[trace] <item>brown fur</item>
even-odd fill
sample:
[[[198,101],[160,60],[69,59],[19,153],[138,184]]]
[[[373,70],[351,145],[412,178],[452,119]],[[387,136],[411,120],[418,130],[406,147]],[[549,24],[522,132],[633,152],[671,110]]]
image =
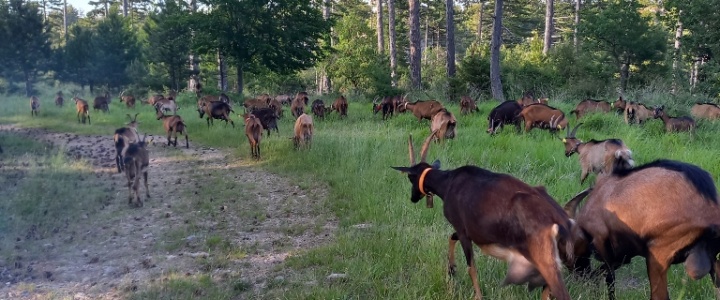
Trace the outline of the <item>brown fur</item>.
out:
[[[294,135],[293,140],[295,149],[311,148],[312,137],[314,133],[314,128],[313,121],[311,116],[303,113],[297,119],[294,126]]]
[[[466,114],[474,112],[479,112],[479,110],[475,101],[471,98],[468,96],[462,96],[461,99],[460,104],[461,110],[461,114],[465,115]]]
[[[124,95],[124,90],[122,93],[121,91],[120,100],[118,100],[122,103],[123,102],[125,103],[127,108],[135,108],[136,98],[132,95]]]
[[[90,122],[89,107],[88,102],[84,100],[77,97],[74,97],[73,99],[76,105],[77,118],[79,123],[80,123],[82,119],[82,123],[84,124],[86,119],[87,119],[89,125],[91,124]]]
[[[316,99],[316,100],[312,102],[311,109],[312,113],[317,117],[321,119],[324,119],[325,115],[332,111],[330,107],[326,107],[323,101],[319,99]]]
[[[304,112],[309,100],[308,95],[306,92],[299,92],[296,96],[292,101],[291,106],[291,113],[293,117],[297,118],[304,113]]]
[[[229,118],[230,113],[234,112],[229,104],[221,101],[213,101],[209,102],[203,102],[202,107],[199,111],[200,118],[206,117],[208,128],[213,125],[213,120],[216,119],[225,120],[227,125],[228,121],[234,129],[234,121]]]
[[[40,102],[39,98],[35,96],[31,96],[30,100],[31,112],[31,116],[38,116],[38,114],[40,106]]]
[[[380,111],[382,111],[382,119],[385,120],[393,115],[397,110],[398,114],[400,109],[396,104],[396,97],[400,96],[386,96],[379,102],[373,101],[373,113],[376,114]]]
[[[93,108],[95,111],[100,110],[104,112],[109,112],[109,105],[111,101],[110,94],[106,92],[105,95],[95,97],[93,101]]]
[[[603,174],[607,175],[616,169],[630,169],[634,164],[631,151],[620,139],[611,139],[600,141],[592,140],[585,142],[575,137],[575,133],[577,129],[583,123],[579,123],[572,131],[568,128],[567,136],[561,140],[565,147],[565,153],[566,157],[570,157],[573,153],[578,153],[580,163],[582,171],[580,181],[581,185],[590,173]]]
[[[55,101],[56,106],[61,107],[64,105],[64,100],[62,91],[58,91],[57,93],[54,101]]]
[[[620,96],[616,101],[612,103],[612,107],[616,109],[618,113],[622,114],[625,110],[627,105],[627,102]]]
[[[690,117],[685,116],[681,117],[671,117],[667,115],[664,110],[664,106],[660,106],[655,108],[653,117],[662,119],[665,125],[667,132],[674,132],[687,131],[692,132],[696,126],[695,121]]]
[[[288,95],[277,95],[275,98],[275,100],[279,101],[281,104],[286,105],[290,105],[293,99],[292,96]]]
[[[248,139],[250,147],[251,152],[251,156],[256,159],[260,159],[260,143],[262,135],[263,127],[259,119],[254,116],[253,114],[249,114],[245,121],[245,133]]]
[[[431,120],[434,115],[441,111],[445,109],[443,105],[439,102],[434,100],[429,100],[425,101],[417,101],[413,103],[406,102],[403,106],[405,110],[411,111],[418,119],[419,122],[423,119]]]
[[[136,143],[140,141],[139,133],[137,129],[138,123],[136,119],[139,113],[135,113],[134,117],[127,114],[130,121],[129,122],[126,127],[123,127],[116,130],[113,137],[113,141],[115,146],[116,152],[116,165],[118,173],[122,172],[123,166],[122,166],[126,153],[131,145]]]
[[[333,103],[331,107],[334,111],[335,111],[342,117],[347,117],[348,104],[347,99],[343,96],[339,96]]]
[[[143,102],[146,104],[150,104],[148,105],[154,106],[156,102],[160,100],[165,99],[165,96],[161,94],[155,94],[157,95],[150,96],[147,101]]]
[[[283,115],[282,103],[279,101],[275,99],[271,99],[269,103],[269,107],[274,110],[278,118],[281,118]]]
[[[168,146],[171,145],[177,147],[177,135],[181,134],[185,136],[186,148],[189,148],[189,144],[186,126],[181,116],[177,115],[166,115],[159,111],[155,113],[157,113],[157,120],[163,120],[163,126],[167,134]],[[174,135],[174,141],[170,140]]]
[[[589,113],[594,112],[601,112],[608,113],[611,109],[611,104],[605,101],[589,99],[585,99],[578,104],[575,109],[569,113],[575,113],[576,117],[578,120],[583,116]]]
[[[457,123],[457,121],[453,114],[446,110],[444,110],[439,112],[432,117],[431,124],[431,132],[436,132],[435,137],[437,142],[440,142],[447,138],[448,139],[453,139],[456,133],[455,130]]]
[[[720,108],[717,104],[711,103],[695,103],[691,109],[691,114],[694,118],[703,119],[715,120],[720,118]]]
[[[643,104],[634,102],[630,102],[626,104],[624,112],[624,117],[626,124],[636,123],[641,124],[647,120],[653,117],[654,111]]]
[[[136,202],[136,206],[141,207],[144,205],[139,195],[139,183],[140,177],[142,174],[146,192],[146,197],[150,199],[150,195],[148,187],[148,180],[149,154],[146,148],[147,144],[144,136],[143,139],[137,143],[131,145],[128,150],[124,159],[123,167],[128,183],[129,195],[128,199],[131,206],[134,198]]]
[[[529,132],[533,128],[549,129],[552,132],[566,128],[568,124],[568,121],[564,114],[561,110],[542,104],[534,104],[526,106],[519,114],[518,117],[525,121],[525,132]]]
[[[263,108],[267,108],[269,107],[269,103],[265,99],[249,98],[251,99],[247,99],[243,102],[243,106],[245,110],[245,112],[249,112],[253,110]]]

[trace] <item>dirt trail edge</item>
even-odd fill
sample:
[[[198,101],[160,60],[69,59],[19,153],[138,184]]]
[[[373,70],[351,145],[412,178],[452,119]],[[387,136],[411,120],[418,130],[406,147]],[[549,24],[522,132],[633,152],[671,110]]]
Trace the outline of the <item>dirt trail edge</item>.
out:
[[[84,212],[70,227],[42,240],[26,241],[19,238],[15,247],[19,258],[9,263],[0,258],[0,299],[124,299],[135,291],[147,290],[169,278],[185,278],[190,280],[198,276],[208,276],[214,281],[239,280],[248,287],[242,298],[261,295],[263,290],[277,273],[277,266],[289,256],[332,240],[337,223],[326,208],[327,188],[318,185],[302,188],[288,179],[270,173],[242,160],[235,159],[218,149],[191,145],[191,149],[167,147],[165,136],[155,136],[155,143],[149,146],[151,160],[149,172],[150,199],[144,199],[144,208],[129,207],[125,175],[116,173],[112,136],[86,136],[67,133],[55,133],[40,129],[26,129],[11,125],[0,125],[0,133],[31,138],[61,149],[72,159],[83,160],[92,166],[93,176],[87,180],[99,185],[108,193],[108,201]],[[144,197],[144,186],[139,189]]]

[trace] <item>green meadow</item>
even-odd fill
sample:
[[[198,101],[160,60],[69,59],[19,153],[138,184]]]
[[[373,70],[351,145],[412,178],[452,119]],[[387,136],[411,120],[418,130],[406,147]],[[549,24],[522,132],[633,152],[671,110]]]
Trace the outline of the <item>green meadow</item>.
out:
[[[328,206],[340,224],[332,242],[296,253],[275,269],[285,280],[271,282],[259,294],[251,296],[246,288],[238,288],[236,281],[212,282],[206,278],[195,281],[181,279],[166,281],[164,286],[155,286],[129,293],[128,297],[140,299],[193,299],[192,291],[199,288],[217,291],[204,294],[210,299],[242,299],[247,298],[280,299],[470,299],[473,295],[472,283],[464,267],[464,255],[456,248],[458,271],[453,281],[447,276],[447,240],[453,230],[442,215],[442,201],[436,200],[434,209],[427,209],[422,201],[417,204],[410,203],[410,184],[405,176],[389,167],[409,165],[407,146],[408,135],[412,135],[418,150],[421,142],[430,133],[428,120],[420,122],[409,113],[397,115],[385,121],[372,113],[370,99],[350,96],[348,117],[341,119],[335,113],[322,120],[315,118],[315,133],[310,150],[294,151],[291,138],[293,123],[288,107],[284,107],[285,115],[279,122],[280,135],[273,133],[261,141],[262,158],[255,166],[295,180],[300,184],[318,181],[329,187]],[[443,169],[452,169],[469,164],[515,176],[532,185],[543,185],[561,205],[594,182],[594,174],[581,186],[579,182],[580,168],[577,156],[565,157],[561,138],[565,133],[553,136],[547,131],[535,129],[528,133],[517,133],[514,127],[505,127],[497,136],[486,134],[488,113],[498,102],[479,102],[480,114],[460,115],[457,104],[447,104],[458,120],[456,139],[430,145],[428,160],[440,160]],[[661,120],[651,120],[643,125],[626,126],[620,115],[610,113],[585,116],[576,136],[583,140],[621,138],[632,151],[636,163],[641,164],[661,158],[673,159],[693,163],[710,172],[717,182],[720,171],[720,158],[717,154],[720,124],[699,119],[695,133],[667,134]],[[3,108],[0,112],[0,124],[16,124],[22,127],[44,128],[52,131],[111,136],[114,130],[127,122],[126,114],[139,113],[139,132],[153,135],[156,143],[166,143],[164,131],[150,106],[138,104],[134,110],[127,108],[115,98],[108,114],[91,111],[92,125],[78,124],[73,103],[67,99],[64,108],[54,107],[52,92],[41,95],[40,117],[30,117],[29,99],[15,96],[3,99]],[[190,147],[212,147],[226,150],[235,156],[250,161],[250,151],[242,122],[242,105],[234,105],[235,128],[217,120],[210,129],[196,111],[194,94],[180,94],[180,114],[188,126]],[[476,256],[480,283],[485,299],[539,299],[540,290],[529,292],[522,286],[500,286],[506,270],[504,263],[480,254],[476,246]],[[52,185],[56,177],[74,180],[61,174],[62,168],[84,168],[69,161],[55,150],[47,150],[33,141],[21,141],[5,132],[0,134],[0,146],[12,145],[17,155],[39,155],[58,167],[57,174],[35,174],[32,180]],[[620,269],[617,278],[617,296],[621,299],[647,299],[650,294],[643,258],[635,258],[633,263]],[[686,276],[682,265],[676,265],[669,271],[671,299],[711,299],[716,294],[709,277],[695,282]],[[565,271],[570,293],[574,299],[602,299],[606,297],[604,280],[588,282],[577,279]],[[654,105],[665,104],[670,115],[689,114],[689,101],[677,101],[669,94],[640,92],[644,103]],[[0,215],[41,213],[23,204],[22,199],[2,200]],[[74,209],[71,193],[64,193],[61,185],[56,187],[58,205],[45,208],[52,214]],[[568,113],[579,100],[550,95],[550,104]],[[326,280],[331,273],[348,274],[345,280]],[[0,224],[0,230],[12,230],[12,224]],[[99,200],[81,205],[102,205]],[[572,127],[577,123],[574,116],[569,116]],[[31,190],[32,184],[15,188]],[[320,97],[329,103],[334,97]],[[427,99],[426,94],[418,95],[417,99]],[[357,224],[370,224],[358,229]],[[24,194],[29,198],[41,196]]]

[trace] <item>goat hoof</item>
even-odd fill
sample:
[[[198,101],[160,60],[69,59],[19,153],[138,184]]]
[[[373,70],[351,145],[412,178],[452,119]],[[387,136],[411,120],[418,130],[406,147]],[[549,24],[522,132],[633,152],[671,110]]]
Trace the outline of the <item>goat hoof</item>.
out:
[[[450,276],[454,276],[456,273],[456,265],[450,265],[448,271],[448,275]]]

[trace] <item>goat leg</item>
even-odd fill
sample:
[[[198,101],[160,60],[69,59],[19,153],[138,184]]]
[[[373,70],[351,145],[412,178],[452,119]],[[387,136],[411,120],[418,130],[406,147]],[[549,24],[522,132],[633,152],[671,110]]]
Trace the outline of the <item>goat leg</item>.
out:
[[[461,246],[465,256],[469,275],[471,278],[475,292],[475,300],[481,300],[482,296],[477,277],[477,271],[473,256],[472,241],[466,236],[461,236],[457,236],[461,244]]]
[[[650,280],[651,294],[651,299],[656,300],[662,300],[669,299],[667,280],[667,272],[668,268],[667,264],[659,261],[654,256],[649,255],[646,260],[648,275]]]
[[[455,247],[458,240],[458,238],[457,233],[453,233],[449,238],[449,242],[448,263],[448,275],[450,276],[454,276],[456,272],[455,253]]]
[[[149,198],[150,198],[150,195],[148,185],[148,174],[146,170],[144,173],[143,171],[144,183],[144,184],[146,192],[146,197]]]

